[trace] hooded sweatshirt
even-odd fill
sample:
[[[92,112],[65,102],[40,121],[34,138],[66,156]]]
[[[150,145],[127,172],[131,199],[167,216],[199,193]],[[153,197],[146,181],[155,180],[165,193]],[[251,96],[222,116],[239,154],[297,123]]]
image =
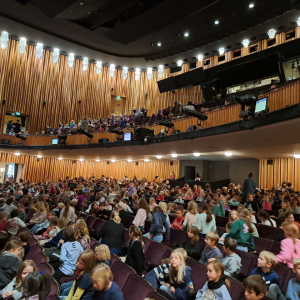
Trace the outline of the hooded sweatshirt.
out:
[[[4,251],[0,256],[0,289],[2,289],[11,282],[16,275],[18,271],[21,264],[21,262],[19,258],[14,254],[8,251]]]
[[[157,212],[153,214],[153,218],[150,229],[150,234],[154,235],[152,236],[163,235],[164,231],[164,227],[166,230],[166,241],[169,241],[170,235],[170,226],[166,220],[167,218],[165,214],[161,212]]]
[[[241,257],[235,253],[223,257],[225,258],[222,261],[222,263],[225,269],[225,275],[232,277],[236,277],[240,272],[241,266]]]

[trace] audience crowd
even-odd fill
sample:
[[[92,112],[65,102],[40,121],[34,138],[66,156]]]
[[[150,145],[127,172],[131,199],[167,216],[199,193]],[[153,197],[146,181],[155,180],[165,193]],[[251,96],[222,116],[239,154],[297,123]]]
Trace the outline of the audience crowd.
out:
[[[233,183],[213,191],[207,183],[205,187],[188,185],[171,187],[171,180],[160,180],[157,175],[150,183],[147,179],[128,178],[118,179],[106,177],[97,178],[93,175],[89,178],[78,177],[54,180],[43,180],[37,183],[20,179],[16,181],[12,178],[0,185],[0,246],[3,250],[0,256],[0,292],[3,299],[36,299],[45,300],[50,293],[52,280],[56,280],[60,285],[60,298],[70,300],[109,299],[120,300],[124,299],[122,291],[114,280],[110,267],[115,254],[168,299],[234,299],[235,290],[230,290],[230,278],[242,281],[245,287],[245,300],[258,300],[266,296],[274,300],[288,299],[295,300],[300,297],[300,242],[299,237],[300,195],[293,190],[291,183],[284,182],[273,187],[270,191],[256,189],[253,194],[243,194],[243,185]],[[169,258],[145,271],[145,242],[147,238],[171,247],[170,233],[186,232],[186,239],[174,247]],[[279,223],[283,234],[276,237],[280,244],[280,252],[276,255],[270,251],[257,251],[256,243],[258,236],[257,224],[269,227],[271,232]],[[32,259],[32,241],[40,245],[44,250],[54,271],[52,276],[47,272],[42,272]],[[281,290],[281,279],[274,269],[277,264],[284,264],[294,272],[295,276],[289,282],[286,290]],[[257,265],[248,276],[242,277],[243,253],[251,253],[257,256]],[[104,224],[100,231],[90,231],[79,211],[103,220]],[[193,268],[186,264],[188,257],[196,259],[207,268],[207,274],[193,274]],[[219,236],[216,219],[228,217],[223,233]],[[207,280],[201,289],[195,290],[195,281],[206,276]],[[128,224],[129,245],[124,248],[124,236],[125,228]],[[200,251],[199,241],[204,239],[205,245],[204,249]],[[93,248],[93,237],[100,243]],[[174,173],[169,177],[174,180]]]

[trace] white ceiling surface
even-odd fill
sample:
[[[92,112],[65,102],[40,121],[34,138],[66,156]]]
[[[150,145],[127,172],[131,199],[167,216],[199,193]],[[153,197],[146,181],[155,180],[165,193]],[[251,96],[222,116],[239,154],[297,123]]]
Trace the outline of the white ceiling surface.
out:
[[[113,159],[120,160],[132,159],[134,161],[147,159],[157,161],[156,155],[162,155],[162,160],[226,160],[234,158],[254,158],[258,159],[265,158],[286,158],[293,157],[293,154],[300,154],[300,118],[287,121],[250,130],[245,130],[237,132],[201,138],[178,141],[174,142],[155,144],[143,146],[142,145],[93,149],[77,149],[69,150],[65,149],[37,150],[22,149],[18,150],[12,149],[0,149],[0,152],[6,152],[26,154],[31,155],[41,155],[45,157],[61,157],[71,159],[81,159],[92,160],[96,159],[107,160]],[[225,150],[234,153],[230,158],[224,156]],[[193,156],[194,152],[201,153],[200,157]],[[178,154],[177,158],[170,157],[172,153]]]

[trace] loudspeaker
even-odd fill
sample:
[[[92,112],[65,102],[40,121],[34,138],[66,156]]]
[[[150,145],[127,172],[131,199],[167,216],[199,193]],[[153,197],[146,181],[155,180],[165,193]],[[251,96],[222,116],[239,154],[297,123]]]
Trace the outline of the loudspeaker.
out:
[[[109,163],[111,162],[107,161],[107,165],[109,165]]]
[[[273,160],[267,160],[267,165],[273,165]]]
[[[72,163],[75,164],[76,162],[76,160],[73,160]]]
[[[170,161],[170,165],[173,166],[173,161]]]
[[[139,163],[137,162],[135,162],[135,164],[137,167]]]

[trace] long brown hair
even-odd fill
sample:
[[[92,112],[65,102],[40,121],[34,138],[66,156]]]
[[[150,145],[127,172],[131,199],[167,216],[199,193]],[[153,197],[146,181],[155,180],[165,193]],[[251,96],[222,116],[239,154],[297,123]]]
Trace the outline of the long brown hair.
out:
[[[84,269],[82,275],[87,273],[91,273],[92,269],[96,266],[96,257],[94,251],[90,250],[85,250],[85,251],[81,253],[78,259],[78,260],[81,259],[83,263],[84,267]]]
[[[274,226],[270,217],[268,213],[269,212],[263,211],[265,210],[261,210],[259,211],[258,211],[257,215],[258,217],[262,217],[264,220],[268,220],[270,222],[271,226],[271,227],[275,227]]]
[[[82,219],[78,219],[76,223],[76,228],[74,233],[74,237],[76,241],[78,241],[84,236],[88,242],[90,242],[90,238],[89,231],[87,227],[86,222]]]
[[[65,202],[65,204],[63,216],[66,220],[67,219],[69,211],[71,204],[71,203],[70,199],[66,199]]]
[[[294,246],[296,246],[296,240],[299,239],[299,229],[296,224],[290,222],[286,222],[286,221],[281,224],[283,230],[286,237],[287,238],[291,238],[293,241]],[[294,247],[294,253],[298,253],[296,247]]]
[[[221,273],[220,278],[224,277],[224,272],[225,270],[223,265],[219,260],[215,260],[210,262],[207,264],[207,268],[209,265],[213,265],[212,266],[215,271],[215,272],[219,272]],[[228,291],[230,292],[230,282],[226,277],[225,281],[225,285]]]
[[[208,207],[206,203],[202,202],[200,202],[199,205],[199,209],[201,208],[203,213],[204,210],[207,216],[206,219],[206,223],[210,223],[212,221],[213,217],[211,212]]]
[[[193,226],[189,228],[188,231],[190,231],[193,235],[193,237],[191,239],[191,243],[193,244],[199,240],[199,229],[197,227]]]
[[[24,260],[21,264],[17,273],[16,278],[16,287],[17,289],[21,287],[23,282],[22,282],[21,278],[23,271],[25,268],[30,266],[33,267],[33,272],[39,271],[38,270],[33,260]]]
[[[139,202],[139,208],[145,209],[147,215],[150,211],[150,208],[146,200],[147,199],[141,198]]]

